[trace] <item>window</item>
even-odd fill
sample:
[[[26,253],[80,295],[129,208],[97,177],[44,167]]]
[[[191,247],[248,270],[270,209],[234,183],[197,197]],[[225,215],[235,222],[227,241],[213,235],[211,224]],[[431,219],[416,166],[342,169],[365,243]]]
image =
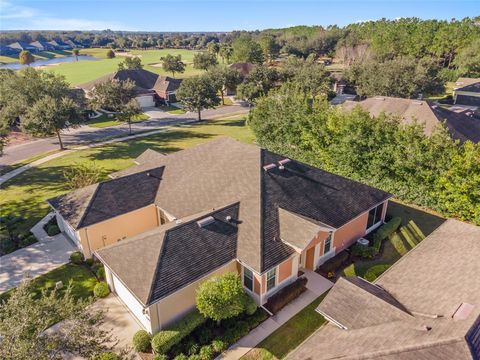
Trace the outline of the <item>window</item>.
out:
[[[367,229],[380,222],[381,220],[383,209],[383,203],[370,210],[368,216]]]
[[[267,292],[276,286],[276,268],[273,269],[267,272],[266,278],[267,280]]]
[[[327,254],[331,249],[331,245],[332,233],[329,233],[329,235],[325,241],[324,244],[324,253],[322,254]]]
[[[244,286],[251,291],[253,291],[253,272],[249,269],[245,267],[244,268]]]

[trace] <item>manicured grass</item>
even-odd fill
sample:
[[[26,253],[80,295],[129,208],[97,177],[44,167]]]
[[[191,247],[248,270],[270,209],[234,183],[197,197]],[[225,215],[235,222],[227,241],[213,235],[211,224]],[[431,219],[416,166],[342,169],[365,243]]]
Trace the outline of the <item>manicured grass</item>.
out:
[[[253,349],[240,359],[245,360],[269,360],[282,359],[297,347],[309,336],[322,326],[326,320],[314,310],[327,294],[323,294],[293,317]]]
[[[159,107],[159,109],[167,112],[170,114],[185,114],[186,112],[184,109],[169,105],[167,106],[163,106]]]
[[[97,118],[93,119],[92,119],[87,122],[88,126],[96,128],[104,128],[123,124],[125,122],[118,121],[115,117],[111,118],[110,118],[105,114]],[[144,121],[149,119],[148,115],[147,115],[143,113],[138,115],[133,118],[132,122],[139,122]]]
[[[106,56],[107,49],[81,49],[80,53],[83,55],[91,55],[102,59],[95,61],[86,60],[62,64],[61,65],[49,67],[46,71],[52,71],[64,75],[69,83],[76,85],[90,81],[117,70],[118,64],[124,60],[124,56],[118,56],[113,59],[107,59]],[[185,73],[181,74],[175,74],[175,77],[182,78],[199,74],[203,70],[194,69],[192,63],[195,51],[191,50],[177,49],[162,49],[158,50],[133,50],[128,53],[140,56],[144,65],[144,69],[150,71],[163,75],[173,76],[166,72],[161,68],[153,65],[160,63],[160,57],[170,54],[175,55],[180,54],[183,61],[187,64]]]
[[[96,277],[88,267],[84,265],[77,265],[70,263],[59,267],[51,271],[32,280],[32,292],[36,298],[39,298],[44,290],[48,291],[53,289],[58,281],[63,281],[64,287],[59,290],[60,295],[64,293],[71,280],[72,284],[72,296],[76,299],[85,299],[93,295],[93,289],[97,281]],[[6,300],[13,290],[10,290],[0,295],[0,300]]]
[[[210,140],[218,136],[225,135],[247,143],[253,142],[254,136],[245,124],[244,115],[228,120],[206,121],[186,127],[172,127],[166,132],[125,142],[115,143],[101,147],[77,151],[42,164],[21,174],[2,185],[2,195],[0,199],[0,206],[3,214],[15,214],[26,219],[19,226],[19,231],[27,231],[51,210],[45,200],[70,191],[64,180],[63,173],[65,169],[80,163],[93,162],[103,171],[102,179],[107,179],[110,173],[124,169],[134,164],[133,160],[149,147],[164,153],[169,153],[197,145]]]
[[[377,277],[391,266],[432,232],[446,220],[438,215],[394,201],[390,201],[387,212],[387,216],[393,217],[398,216],[402,218],[402,225],[400,229],[386,240],[383,248],[383,252],[379,258],[371,260],[360,260],[350,265],[343,270],[343,275],[348,276],[359,276],[364,277],[367,271],[371,269],[376,273]]]

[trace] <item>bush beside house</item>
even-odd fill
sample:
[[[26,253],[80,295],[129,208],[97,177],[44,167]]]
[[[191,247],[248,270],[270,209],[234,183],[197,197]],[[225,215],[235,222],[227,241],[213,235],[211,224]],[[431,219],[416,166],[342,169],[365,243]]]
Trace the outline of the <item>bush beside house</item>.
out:
[[[74,251],[70,256],[70,261],[75,264],[79,264],[78,265],[83,263],[85,259],[83,253],[79,251]]]
[[[100,282],[96,284],[94,288],[94,293],[95,297],[99,298],[103,298],[109,295],[110,291],[106,282]]]
[[[392,234],[396,231],[401,224],[402,220],[400,217],[394,217],[378,229],[373,236],[373,244],[370,246],[366,246],[355,244],[352,249],[352,254],[359,257],[367,259],[371,259],[375,257],[380,251],[381,246],[383,241]]]
[[[289,303],[298,297],[304,292],[306,291],[307,277],[300,277],[294,282],[284,287],[272,296],[270,298],[265,306],[266,308],[274,314],[278,313],[279,311]]]

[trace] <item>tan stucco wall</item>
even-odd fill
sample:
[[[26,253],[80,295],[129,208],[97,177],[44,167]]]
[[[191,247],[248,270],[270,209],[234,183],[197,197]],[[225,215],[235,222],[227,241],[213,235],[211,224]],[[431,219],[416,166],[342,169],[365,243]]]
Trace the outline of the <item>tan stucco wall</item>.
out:
[[[323,244],[324,240],[328,237],[328,232],[324,232],[322,231],[317,234],[317,235],[305,248],[305,250],[307,250],[321,243]]]
[[[156,332],[172,323],[194,309],[195,305],[196,290],[201,283],[212,277],[221,275],[228,272],[238,273],[237,268],[236,261],[232,261],[204,277],[192,283],[158,302],[150,306],[150,317],[152,324],[152,328],[153,332]],[[156,307],[156,309],[151,309],[152,307]],[[158,316],[153,316],[154,314]]]
[[[116,242],[123,239],[137,235],[154,228],[158,226],[158,217],[155,204],[148,206],[84,228],[79,229],[79,234],[81,241],[83,250],[86,257],[90,257],[93,251]]]
[[[333,245],[336,249],[337,254],[338,253],[349,246],[355,241],[361,237],[365,234],[367,224],[368,216],[368,211],[338,229],[334,234]],[[323,247],[321,250],[323,255]]]

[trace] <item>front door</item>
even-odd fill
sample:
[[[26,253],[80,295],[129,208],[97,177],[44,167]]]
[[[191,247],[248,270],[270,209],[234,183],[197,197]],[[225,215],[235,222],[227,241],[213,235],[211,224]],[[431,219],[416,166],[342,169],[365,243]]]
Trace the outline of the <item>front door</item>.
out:
[[[310,247],[306,252],[306,262],[305,267],[310,270],[314,270],[314,263],[315,247]]]

